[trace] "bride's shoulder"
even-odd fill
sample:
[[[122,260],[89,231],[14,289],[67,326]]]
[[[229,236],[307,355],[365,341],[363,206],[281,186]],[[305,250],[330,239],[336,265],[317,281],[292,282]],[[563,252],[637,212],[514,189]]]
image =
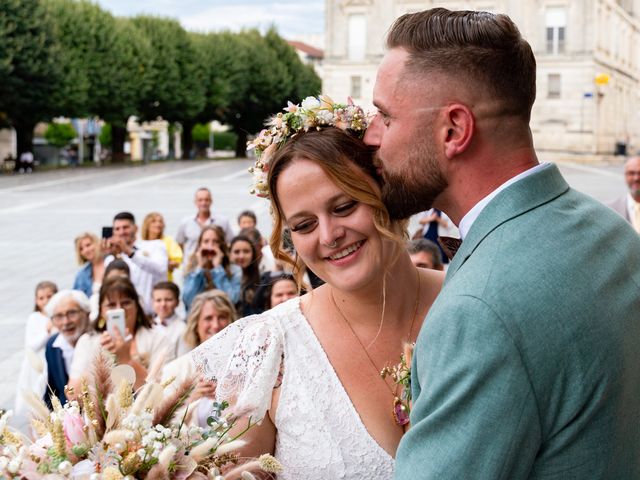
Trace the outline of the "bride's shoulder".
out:
[[[192,352],[192,360],[200,373],[206,378],[216,382],[216,398],[227,401],[238,411],[249,413],[252,417],[262,419],[271,402],[271,393],[277,384],[285,351],[285,332],[289,327],[286,323],[300,314],[297,301],[288,301],[264,313],[243,318],[230,325],[222,331],[202,344]]]
[[[271,355],[279,356],[283,349],[287,329],[297,320],[300,315],[299,299],[295,298],[263,313],[242,318],[236,321],[217,334],[206,341],[191,352],[192,359],[206,378],[215,378],[235,359],[253,356],[262,359]]]
[[[250,332],[255,330],[268,331],[273,331],[279,333],[284,333],[291,324],[300,320],[302,314],[300,308],[300,296],[286,301],[269,310],[259,314],[245,317],[233,323],[225,330],[233,328],[233,330]]]

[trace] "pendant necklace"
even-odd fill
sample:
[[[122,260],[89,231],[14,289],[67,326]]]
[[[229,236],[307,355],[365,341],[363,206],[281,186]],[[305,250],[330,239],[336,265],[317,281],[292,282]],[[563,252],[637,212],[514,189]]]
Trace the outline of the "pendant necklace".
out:
[[[386,381],[384,375],[385,369],[379,369],[368,352],[366,348],[358,336],[350,323],[338,305],[333,294],[333,288],[330,294],[334,306],[346,324],[365,354],[367,358],[393,397],[393,406],[392,415],[396,424],[402,427],[409,423],[409,406],[406,401],[401,400],[397,393],[398,386],[393,390]],[[416,268],[417,280],[417,286],[415,306],[409,330],[407,334],[407,342],[411,342],[411,336],[416,316],[418,311],[421,286],[421,279],[418,271]]]

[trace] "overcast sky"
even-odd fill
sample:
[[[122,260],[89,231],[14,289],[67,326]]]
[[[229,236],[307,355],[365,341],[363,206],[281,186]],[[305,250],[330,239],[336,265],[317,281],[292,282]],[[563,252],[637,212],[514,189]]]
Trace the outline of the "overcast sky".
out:
[[[282,36],[291,39],[309,35],[322,36],[324,31],[324,0],[156,0],[98,0],[99,5],[118,16],[130,16],[143,13],[175,18],[188,30],[204,32],[226,29],[237,31],[244,27],[249,28],[256,27],[263,30],[274,24]]]

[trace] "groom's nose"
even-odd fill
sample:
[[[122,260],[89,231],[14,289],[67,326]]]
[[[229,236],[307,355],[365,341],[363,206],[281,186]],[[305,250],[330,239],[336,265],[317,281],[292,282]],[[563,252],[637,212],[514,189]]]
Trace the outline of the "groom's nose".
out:
[[[369,125],[365,133],[363,140],[365,144],[375,147],[379,147],[380,143],[381,135],[381,127],[382,123],[380,117],[379,119],[379,114],[376,114],[370,121]]]

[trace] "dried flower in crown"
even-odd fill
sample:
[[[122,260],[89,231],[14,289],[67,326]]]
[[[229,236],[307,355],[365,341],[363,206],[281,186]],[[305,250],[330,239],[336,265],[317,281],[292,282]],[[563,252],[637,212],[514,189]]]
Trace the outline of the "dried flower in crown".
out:
[[[284,145],[286,141],[302,131],[313,129],[319,130],[324,127],[335,127],[352,133],[360,138],[364,135],[367,125],[367,117],[362,108],[354,104],[350,98],[347,104],[336,103],[326,95],[317,97],[306,97],[299,106],[289,102],[283,113],[281,112],[267,120],[265,127],[254,140],[248,142],[248,150],[255,149],[256,159],[255,165],[248,170],[253,176],[253,186],[250,193],[263,198],[269,198],[269,192],[267,180],[270,160],[277,149]]]

